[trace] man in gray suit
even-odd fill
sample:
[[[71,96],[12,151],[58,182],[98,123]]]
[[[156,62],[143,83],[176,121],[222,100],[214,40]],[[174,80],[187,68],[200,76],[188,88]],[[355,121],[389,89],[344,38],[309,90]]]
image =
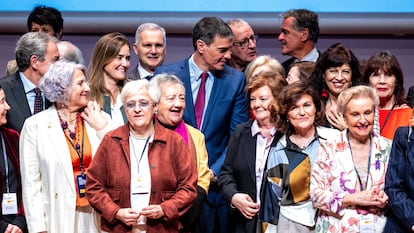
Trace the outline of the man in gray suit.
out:
[[[127,74],[127,78],[130,80],[135,80],[144,78],[149,79],[153,76],[155,69],[163,63],[165,57],[166,51],[166,33],[164,28],[156,24],[152,23],[144,23],[139,26],[136,31],[135,36],[135,42],[133,45],[133,49],[139,60],[138,65]]]
[[[8,121],[6,127],[13,129],[19,132],[21,131],[25,119],[29,117],[35,113],[35,101],[36,95],[41,95],[42,103],[41,101],[42,109],[47,108],[50,104],[41,93],[36,93],[37,87],[41,78],[45,73],[50,65],[59,59],[59,55],[57,45],[57,39],[42,32],[28,32],[19,39],[16,46],[15,53],[18,68],[18,72],[0,79],[0,84],[4,91],[8,102],[11,108],[7,114],[7,119]]]

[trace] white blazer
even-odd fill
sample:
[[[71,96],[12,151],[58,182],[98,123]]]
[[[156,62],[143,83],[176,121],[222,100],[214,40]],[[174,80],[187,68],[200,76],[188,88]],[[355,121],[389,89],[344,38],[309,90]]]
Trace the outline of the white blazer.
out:
[[[19,143],[22,184],[23,200],[27,222],[29,232],[37,232],[46,231],[49,233],[75,233],[76,191],[71,158],[68,146],[62,129],[60,123],[56,108],[53,106],[46,110],[30,117],[24,123]],[[85,124],[92,150],[92,155],[94,155],[100,142],[100,138],[104,135],[98,135],[96,131],[87,124]]]

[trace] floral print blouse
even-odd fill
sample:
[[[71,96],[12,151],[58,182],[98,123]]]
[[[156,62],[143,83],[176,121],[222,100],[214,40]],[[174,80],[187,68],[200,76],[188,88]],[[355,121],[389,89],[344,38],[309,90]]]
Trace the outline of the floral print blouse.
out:
[[[360,192],[360,184],[354,166],[352,156],[347,137],[347,130],[344,130],[339,137],[329,139],[325,142],[321,142],[319,153],[311,173],[311,179],[310,194],[314,207],[319,208],[316,225],[315,232],[329,232],[331,233],[344,232],[350,233],[355,232],[359,232],[359,224],[360,216],[355,207],[348,207],[342,210],[342,202],[345,195]],[[392,141],[383,137],[373,134],[372,139],[372,145],[370,157],[370,165],[367,184],[366,184],[368,190],[379,186],[383,191],[384,187],[385,175],[392,143]],[[368,213],[374,217],[375,232],[382,232],[386,219],[382,210],[375,214]]]

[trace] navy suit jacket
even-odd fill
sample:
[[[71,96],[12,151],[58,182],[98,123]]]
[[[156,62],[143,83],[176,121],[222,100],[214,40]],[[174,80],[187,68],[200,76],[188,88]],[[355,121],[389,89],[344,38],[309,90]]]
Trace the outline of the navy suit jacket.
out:
[[[20,133],[22,129],[25,120],[32,115],[27,99],[23,84],[20,77],[19,72],[5,77],[0,79],[0,84],[5,93],[6,100],[10,107],[10,109],[7,114],[7,122],[6,127],[16,130]],[[45,108],[47,108],[52,104],[46,100]]]
[[[248,104],[246,96],[244,92],[245,84],[245,77],[243,73],[226,65],[222,71],[214,73],[214,82],[206,111],[203,117],[203,123],[201,131],[205,136],[206,145],[208,153],[209,166],[217,176],[225,159],[226,150],[229,138],[235,129],[237,125],[248,120]],[[194,109],[194,104],[191,86],[188,58],[173,64],[158,67],[155,73],[166,73],[173,74],[180,78],[184,84],[186,95],[186,105],[183,118],[186,123],[196,128],[196,119]]]
[[[237,127],[230,139],[228,147],[228,152],[219,176],[218,182],[222,196],[230,204],[233,196],[237,193],[243,193],[247,194],[257,203],[256,178],[256,149],[257,135],[253,136],[252,135],[251,127],[254,120],[249,120],[249,121],[241,124]],[[230,224],[231,228],[231,232],[244,232],[248,233],[255,232],[257,221],[257,215],[252,219],[245,218],[238,209],[232,207],[231,216],[231,220]],[[279,139],[282,135],[278,130],[271,144],[272,147],[276,146]]]
[[[408,136],[409,127],[399,127],[394,136],[392,148],[390,155],[385,181],[385,191],[389,198],[388,209],[389,210],[385,227],[384,232],[396,233],[401,232],[411,232],[411,228],[414,224],[414,143],[414,133]]]

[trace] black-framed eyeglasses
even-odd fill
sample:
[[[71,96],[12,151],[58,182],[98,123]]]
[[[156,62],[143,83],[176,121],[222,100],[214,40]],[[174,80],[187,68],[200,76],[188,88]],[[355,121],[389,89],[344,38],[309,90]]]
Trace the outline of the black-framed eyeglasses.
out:
[[[234,44],[236,46],[244,48],[248,47],[250,41],[254,42],[255,44],[258,39],[259,39],[258,35],[253,35],[248,38],[245,38],[239,41],[234,41],[233,45]]]

